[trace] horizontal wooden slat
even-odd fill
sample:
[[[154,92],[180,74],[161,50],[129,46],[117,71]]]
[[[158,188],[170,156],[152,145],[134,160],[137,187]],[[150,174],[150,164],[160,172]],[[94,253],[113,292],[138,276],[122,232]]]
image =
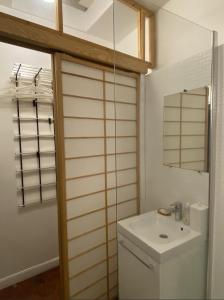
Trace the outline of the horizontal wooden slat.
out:
[[[79,198],[88,196],[99,193],[105,191],[107,191],[114,190],[113,186],[112,188],[103,189],[92,193],[88,193],[83,195],[80,195],[76,197],[68,198],[65,200],[69,201]],[[127,184],[121,185],[120,184],[119,188],[125,187],[136,184],[138,183],[135,181]]]
[[[66,140],[67,139],[94,139],[92,138],[100,139],[104,139],[104,136],[68,136],[63,138]],[[112,138],[127,138],[136,137],[136,135],[119,135],[115,136],[111,135],[112,136],[107,136],[107,139]],[[191,135],[184,135],[187,136],[193,136]]]
[[[199,123],[203,124],[206,122],[204,121],[185,121],[183,120],[179,121],[181,120],[177,121],[168,121],[164,120],[164,123]]]
[[[71,157],[64,159],[66,160],[81,159],[83,159],[97,157],[111,156],[118,155],[134,154],[138,154],[137,153],[136,151],[132,151],[128,152],[121,152],[113,153],[103,154],[97,155],[83,156]]]
[[[132,119],[121,119],[115,118],[117,119],[113,118],[102,118],[90,117],[86,117],[70,116],[66,116],[65,114],[64,118],[67,119],[74,119],[89,120],[101,120],[116,121],[122,121],[137,122],[136,120]],[[197,123],[198,122],[192,121],[193,123]],[[203,123],[205,122],[201,122],[199,123]]]
[[[117,85],[130,88],[136,89],[137,88],[131,85],[123,84],[122,84],[115,81],[108,81],[94,77],[90,77],[85,75],[78,74],[64,71],[62,71],[62,74],[71,75],[69,76],[74,76],[78,77],[92,80],[99,81],[107,83],[111,83]]]
[[[74,217],[67,218],[67,221],[70,221],[78,219],[95,213],[100,211],[104,211],[106,209],[105,205],[104,207],[97,209],[94,210],[94,209],[86,213],[78,215]],[[136,203],[138,199],[136,198],[130,198],[132,199],[125,200],[119,203],[115,204],[108,205],[108,208],[119,207],[119,205],[121,205],[129,202],[136,201]]]
[[[192,109],[195,110],[205,110],[205,108],[190,107],[186,106],[182,106],[182,108],[192,110]],[[166,105],[166,106],[163,107],[166,108],[179,108],[180,110],[180,106],[170,106]]]
[[[144,61],[116,51],[114,56],[114,50],[89,42],[49,28],[36,24],[2,13],[0,13],[0,40],[4,42],[6,41],[15,44],[25,46],[44,51],[51,52],[63,52],[75,56],[81,57],[85,59],[94,61],[112,66],[116,65],[118,68],[139,73],[147,73],[148,68],[150,68],[151,64]]]
[[[75,256],[70,257],[69,260],[70,261],[71,261],[84,255],[94,250],[107,244],[106,242],[102,243],[101,243],[97,245],[96,246],[84,251],[79,254]]]
[[[117,169],[116,171],[112,170],[112,171],[103,172],[92,174],[80,176],[76,177],[66,178],[66,181],[71,181],[79,179],[91,177],[101,175],[111,174],[113,173],[125,171],[132,170],[136,169],[136,166],[133,167],[121,169]]]
[[[175,148],[171,149],[173,148],[169,149],[164,149],[164,151],[169,151],[184,150],[201,150],[205,148],[203,147],[200,147],[196,148]]]
[[[126,105],[131,105],[135,106],[137,105],[136,103],[126,102],[122,101],[121,99],[119,100],[116,99],[116,101],[114,100],[105,99],[105,100],[103,99],[91,97],[88,96],[88,97],[78,95],[70,94],[63,93],[63,96],[67,97],[74,98],[75,101],[75,98],[79,98],[86,99],[90,100],[103,102],[105,101],[110,103],[114,103],[114,104],[118,103]]]

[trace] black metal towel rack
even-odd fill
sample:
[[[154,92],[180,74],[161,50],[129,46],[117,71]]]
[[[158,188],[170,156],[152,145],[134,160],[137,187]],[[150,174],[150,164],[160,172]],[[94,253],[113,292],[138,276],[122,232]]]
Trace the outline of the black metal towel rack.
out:
[[[56,182],[44,182],[43,178],[43,174],[46,174],[46,172],[56,172],[55,161],[53,166],[42,166],[42,156],[56,155],[55,147],[54,124],[54,118],[53,101],[39,101],[38,94],[31,102],[18,97],[15,98],[16,102],[16,110],[17,112],[16,117],[13,117],[13,122],[17,122],[18,133],[15,137],[15,139],[18,143],[19,147],[19,152],[15,152],[15,158],[19,160],[19,170],[16,171],[16,175],[20,177],[20,187],[17,188],[17,193],[21,193],[21,199],[20,207],[25,207],[29,205],[28,201],[26,201],[26,192],[39,190],[39,197],[35,203],[38,204],[42,204],[52,200],[54,198],[44,199],[43,191],[46,189],[53,188],[56,190]],[[35,117],[21,116],[20,106],[20,102],[32,103],[35,111]],[[39,104],[48,104],[52,105],[52,116],[42,117],[39,116]],[[23,134],[21,124],[21,123],[25,122],[35,122],[36,126],[36,131],[31,134]],[[23,152],[23,140],[29,140],[29,139],[37,141],[37,151],[31,151]],[[32,174],[37,172],[38,176],[38,184],[34,185],[25,185],[24,174]],[[36,155],[37,161],[37,168],[24,169],[24,159],[28,157],[35,157]],[[41,150],[41,139],[53,139],[54,150]],[[49,126],[53,126],[53,134],[45,134],[41,133],[40,126],[40,122],[48,122]],[[35,87],[38,87],[38,81],[43,70],[43,68],[39,68],[33,78],[33,83]],[[15,84],[18,89],[19,85],[19,77],[22,64],[19,64],[17,70],[14,74],[15,74]],[[52,81],[51,84],[52,87]]]

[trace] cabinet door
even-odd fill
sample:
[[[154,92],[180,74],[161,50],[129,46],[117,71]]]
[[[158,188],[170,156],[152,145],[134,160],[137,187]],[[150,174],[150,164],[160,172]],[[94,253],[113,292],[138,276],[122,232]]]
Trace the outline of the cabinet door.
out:
[[[139,258],[137,252],[135,255],[135,250],[130,246],[119,243],[118,251],[119,255],[119,299],[158,299],[158,289],[159,283],[157,279],[157,275],[156,266],[151,265],[147,263],[145,259]]]

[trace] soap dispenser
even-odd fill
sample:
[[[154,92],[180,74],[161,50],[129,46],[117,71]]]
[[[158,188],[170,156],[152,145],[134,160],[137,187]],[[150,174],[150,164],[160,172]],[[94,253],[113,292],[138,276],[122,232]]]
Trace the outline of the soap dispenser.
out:
[[[190,205],[188,202],[184,205],[183,214],[183,223],[186,225],[190,225]]]

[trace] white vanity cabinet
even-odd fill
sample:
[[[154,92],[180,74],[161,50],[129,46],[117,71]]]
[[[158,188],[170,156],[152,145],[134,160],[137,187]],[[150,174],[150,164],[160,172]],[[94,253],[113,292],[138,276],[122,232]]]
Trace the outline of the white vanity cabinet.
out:
[[[127,239],[120,235],[118,237],[118,249],[119,257],[118,255],[119,263],[118,261],[119,269],[119,299],[158,299],[159,295],[159,288],[158,284],[159,280],[158,271],[159,266],[148,256],[138,248],[134,244],[129,242]]]
[[[161,263],[156,262],[148,255],[119,233],[118,235],[118,254],[119,276],[119,299],[124,300],[131,299],[135,300],[140,299],[205,299],[206,266],[206,246],[203,242],[202,246],[197,245],[180,254]]]
[[[136,299],[205,299],[206,291],[206,266],[207,257],[206,218],[207,209],[201,206],[192,206],[192,227],[186,226],[181,222],[176,222],[172,217],[168,218],[160,216],[156,212],[152,212],[124,220],[118,223],[118,261],[119,283],[119,300]]]

